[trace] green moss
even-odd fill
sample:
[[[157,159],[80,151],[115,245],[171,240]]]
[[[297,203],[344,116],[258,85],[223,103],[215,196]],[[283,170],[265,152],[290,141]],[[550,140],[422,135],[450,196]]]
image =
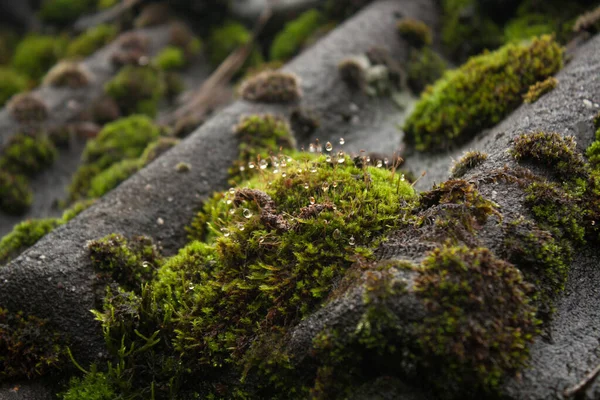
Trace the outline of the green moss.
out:
[[[111,42],[116,36],[118,32],[117,26],[109,25],[98,25],[87,30],[78,36],[72,41],[69,44],[66,50],[66,57],[86,57],[94,53],[95,51]]]
[[[599,169],[600,163],[600,113],[594,118],[594,123],[597,129],[595,135],[595,139],[592,143],[586,150],[586,154],[593,169]]]
[[[184,51],[180,48],[172,46],[167,46],[155,57],[154,62],[158,68],[165,71],[181,69],[185,66],[187,62]]]
[[[105,125],[97,137],[87,142],[82,157],[83,163],[74,176],[69,189],[71,199],[76,199],[89,193],[95,177],[116,164],[124,160],[134,160],[140,157],[149,144],[158,139],[161,132],[159,127],[154,124],[147,116],[135,115]],[[127,168],[121,170],[117,167],[105,175],[113,184],[123,177],[123,172],[130,169],[133,162],[127,162]],[[95,186],[94,193],[112,189],[109,184],[97,180]]]
[[[98,0],[97,3],[97,9],[100,10],[105,10],[110,8],[114,6],[119,3],[120,0]]]
[[[440,55],[429,47],[424,47],[426,48],[411,52],[407,67],[407,72],[408,84],[412,91],[416,93],[421,93],[427,86],[432,84],[439,79],[447,68],[447,63]]]
[[[68,24],[76,20],[80,16],[85,13],[93,10],[95,5],[95,0],[44,0],[42,4],[39,15],[42,20],[49,23],[64,25]]]
[[[169,31],[169,46],[173,46],[183,50],[187,58],[190,58],[198,54],[203,49],[203,43],[201,39],[194,35],[193,31],[183,22],[176,22],[171,24]]]
[[[0,210],[8,214],[19,215],[27,211],[33,200],[33,195],[29,186],[29,182],[27,178],[21,175],[11,174],[0,169]]]
[[[294,74],[277,71],[265,71],[245,80],[242,84],[239,91],[242,98],[249,101],[269,103],[285,103],[298,101],[302,95],[299,78]]]
[[[251,32],[241,24],[236,22],[228,21],[217,27],[211,33],[207,45],[207,51],[209,59],[212,65],[216,67],[230,55],[234,50],[250,41],[252,36]],[[245,64],[245,67],[257,66],[263,62],[262,57],[258,51],[253,50]]]
[[[0,168],[6,171],[14,173],[18,173],[30,176],[40,172],[52,164],[55,160],[57,156],[57,152],[52,142],[46,136],[42,135],[35,137],[29,135],[19,134],[12,137],[9,141],[4,150],[0,151]]]
[[[30,379],[46,374],[55,369],[59,368],[65,360],[66,351],[62,344],[63,338],[51,328],[46,319],[42,319],[32,315],[26,315],[22,312],[11,312],[4,308],[0,307],[0,382],[7,381],[14,381],[25,378]]]
[[[528,92],[524,96],[524,101],[527,103],[533,103],[539,99],[543,95],[551,91],[556,87],[558,83],[557,79],[553,77],[550,77],[546,79],[535,84],[530,86]]]
[[[62,224],[61,219],[55,218],[48,218],[46,219],[35,219],[22,222],[18,224],[13,228],[12,232],[3,237],[0,241],[0,265],[5,263],[26,249],[34,244],[41,238],[54,229]]]
[[[423,301],[430,314],[419,327],[419,341],[428,367],[447,378],[438,383],[441,389],[451,392],[462,386],[475,391],[481,387],[486,391],[495,390],[504,376],[525,366],[528,355],[528,346],[537,332],[538,322],[535,317],[535,309],[527,298],[531,288],[523,279],[522,274],[513,265],[495,257],[487,248],[470,249],[462,246],[443,246],[430,253],[422,264],[422,268],[415,284],[417,294]]]
[[[586,178],[588,174],[588,169],[585,161],[583,157],[576,149],[576,143],[573,136],[568,136],[564,137],[558,133],[539,132],[532,134],[524,134],[519,136],[514,139],[513,146],[511,153],[515,159],[522,161],[527,161],[550,168],[556,177],[563,181],[567,181]]]
[[[463,176],[471,169],[472,169],[486,161],[488,157],[487,153],[482,152],[478,151],[469,151],[464,153],[462,157],[458,161],[453,164],[451,168],[450,173],[453,178],[459,178]]]
[[[466,141],[481,130],[493,126],[521,103],[523,95],[531,84],[546,78],[560,69],[562,65],[562,50],[551,37],[543,37],[521,45],[509,44],[494,52],[471,58],[468,62],[457,70],[447,72],[436,84],[423,93],[413,112],[407,120],[404,126],[407,141],[421,151],[429,151],[441,149]]]
[[[8,67],[0,67],[0,108],[15,94],[25,91],[29,86],[28,78],[12,68]]]
[[[93,177],[90,183],[90,187],[87,193],[87,198],[99,198],[117,186],[139,170],[142,166],[138,159],[126,159],[112,165]]]
[[[116,398],[116,395],[108,377],[103,373],[97,371],[95,367],[82,378],[74,377],[70,380],[68,389],[61,397],[62,400],[112,400]]]
[[[66,45],[66,41],[60,37],[36,35],[29,35],[22,39],[17,46],[11,63],[13,68],[35,80],[40,79],[46,72],[51,67],[56,63],[64,53]]]
[[[113,279],[125,288],[140,293],[142,283],[150,281],[163,261],[157,249],[149,238],[141,236],[135,237],[130,240],[119,234],[111,234],[104,238],[88,242],[86,246],[89,252],[94,268],[104,272],[110,273]]]
[[[178,139],[170,137],[161,137],[148,145],[145,149],[140,158],[141,164],[146,165],[153,161],[170,149],[179,143]]]
[[[324,17],[319,11],[312,9],[303,13],[294,20],[286,24],[282,31],[277,34],[274,39],[270,49],[270,59],[284,61],[289,59],[298,53],[304,43],[317,29],[323,25],[324,21]]]
[[[163,96],[165,89],[164,83],[160,71],[150,66],[139,66],[127,65],[121,69],[117,75],[105,85],[105,92],[117,102],[122,111],[127,114],[138,113],[153,116],[156,114],[159,100]]]
[[[548,15],[536,14],[525,14],[525,15],[512,19],[504,28],[504,38],[505,42],[519,42],[537,36],[547,34],[551,34],[555,31],[554,21],[549,21]]]
[[[428,25],[422,21],[410,18],[404,18],[397,22],[397,27],[399,35],[413,47],[418,48],[432,44],[432,32]]]
[[[10,28],[4,27],[0,29],[0,65],[9,64],[13,54],[15,48],[19,40],[19,36],[16,31]]]

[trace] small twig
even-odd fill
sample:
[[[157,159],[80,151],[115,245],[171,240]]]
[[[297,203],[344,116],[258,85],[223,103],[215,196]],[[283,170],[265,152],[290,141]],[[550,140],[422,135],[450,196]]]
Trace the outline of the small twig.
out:
[[[575,395],[581,393],[585,392],[594,381],[600,374],[600,364],[599,364],[577,384],[567,389],[563,393],[565,397],[570,397]]]

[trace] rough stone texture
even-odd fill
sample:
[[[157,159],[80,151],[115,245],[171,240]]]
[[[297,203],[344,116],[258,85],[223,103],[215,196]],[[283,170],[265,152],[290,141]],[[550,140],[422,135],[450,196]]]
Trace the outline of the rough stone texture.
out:
[[[227,170],[237,155],[237,141],[231,130],[242,115],[259,112],[290,113],[295,105],[284,107],[238,101],[222,111],[173,149],[139,172],[69,223],[56,229],[0,270],[0,306],[49,318],[55,328],[70,335],[73,354],[82,365],[102,358],[103,344],[100,327],[88,310],[99,307],[103,288],[94,287],[95,277],[84,246],[88,240],[100,238],[110,233],[121,233],[127,236],[140,234],[150,236],[161,244],[166,254],[173,254],[185,241],[184,226],[189,223],[201,201],[217,190],[226,188]],[[339,126],[335,110],[349,94],[337,73],[336,64],[346,55],[365,51],[375,45],[388,47],[391,53],[399,57],[406,57],[406,45],[395,35],[395,22],[398,15],[410,16],[434,22],[435,9],[432,1],[403,0],[399,1],[383,1],[375,4],[344,24],[290,64],[285,70],[296,73],[302,78],[304,95],[302,104],[313,106],[319,104],[318,109],[324,116],[321,129],[334,137],[358,137],[354,129],[367,133],[366,126]],[[377,105],[371,105],[362,111],[365,121],[378,121]],[[366,144],[386,141],[374,138],[382,125],[378,123],[369,133]],[[192,165],[188,173],[177,173],[175,167],[181,161]],[[392,131],[388,129],[385,134],[389,139]],[[0,400],[6,392],[0,391]],[[390,108],[391,100],[385,100]]]

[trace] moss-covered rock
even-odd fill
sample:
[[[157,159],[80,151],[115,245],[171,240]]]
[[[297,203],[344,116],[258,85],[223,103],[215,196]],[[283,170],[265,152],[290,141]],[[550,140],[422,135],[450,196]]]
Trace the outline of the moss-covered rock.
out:
[[[418,151],[429,151],[443,149],[467,140],[481,130],[494,125],[522,102],[522,97],[531,85],[538,81],[545,79],[560,69],[562,65],[562,49],[551,37],[545,36],[526,44],[509,44],[494,52],[471,58],[468,62],[457,70],[449,71],[433,86],[424,93],[404,125],[407,142],[415,146]]]
[[[0,67],[0,107],[2,106],[14,95],[24,91],[29,88],[29,82],[28,77],[9,67]]]
[[[37,35],[29,35],[21,40],[15,50],[11,64],[15,69],[35,80],[40,79],[46,72],[51,67],[56,63],[65,52],[66,40],[60,37]]]
[[[159,100],[164,95],[165,89],[163,78],[159,70],[150,66],[139,66],[127,65],[121,69],[117,75],[110,81],[106,83],[105,88],[106,93],[116,101],[123,112],[127,114],[137,113],[152,116],[156,115]]]
[[[271,60],[279,60],[284,61],[289,59],[299,52],[303,44],[318,28],[322,26],[325,20],[324,16],[318,11],[313,9],[305,12],[292,21],[287,23],[283,29],[275,37],[271,46],[269,54]]]
[[[488,157],[487,153],[479,151],[469,151],[464,153],[462,157],[452,165],[450,172],[452,178],[460,178],[466,174],[470,169],[474,168],[479,165],[486,161]]]
[[[294,74],[277,71],[265,71],[245,80],[240,87],[239,91],[241,96],[246,100],[257,102],[272,103],[285,103],[298,101],[302,95],[299,78]]]
[[[533,103],[539,99],[543,95],[553,90],[558,84],[558,80],[554,77],[550,77],[533,85],[529,87],[528,92],[524,96],[524,101],[527,103]]]
[[[90,55],[100,48],[111,42],[116,36],[118,32],[117,26],[109,25],[99,25],[89,29],[71,41],[67,47],[65,55],[68,57],[86,57]]]
[[[4,149],[0,151],[0,169],[10,172],[31,176],[38,173],[52,164],[55,160],[57,156],[57,151],[52,142],[44,135],[33,136],[21,134],[17,134],[11,138]]]

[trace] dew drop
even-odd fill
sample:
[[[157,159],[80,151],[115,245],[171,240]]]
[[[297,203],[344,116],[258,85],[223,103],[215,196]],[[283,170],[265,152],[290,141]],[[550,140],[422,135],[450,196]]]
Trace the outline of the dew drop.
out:
[[[595,221],[592,221],[591,224],[593,226],[595,226]]]
[[[240,166],[239,168],[240,172],[241,172],[245,171],[245,167],[244,166]]]
[[[193,283],[190,282],[188,286],[189,290],[194,290],[195,287]]]
[[[241,223],[238,223],[237,226],[239,231],[244,231],[245,227],[245,225]]]
[[[290,163],[294,160],[292,158],[288,156],[287,159],[287,163]]]
[[[273,174],[278,174],[279,173],[279,169],[275,168],[274,170],[273,168]]]
[[[226,228],[221,228],[220,230],[222,233],[224,237],[226,237],[230,236],[230,231]]]
[[[259,163],[260,169],[264,169],[263,170],[267,168],[268,167],[268,163],[267,161],[263,159],[262,161],[261,159]]]
[[[328,152],[331,152],[333,150],[333,146],[332,146],[331,142],[327,142],[325,146],[325,150]]]
[[[258,243],[261,244],[264,242],[264,237],[262,236],[260,236],[258,240]]]
[[[233,188],[229,188],[228,192],[233,195],[235,194],[235,189]]]
[[[348,243],[350,246],[354,246],[355,244],[355,240],[353,236],[351,236],[348,241]]]
[[[339,151],[337,155],[338,159],[337,160],[338,164],[343,164],[345,161],[345,153],[343,151]]]
[[[341,231],[340,233],[339,229],[335,229],[332,234],[333,239],[337,240],[341,238]]]
[[[327,192],[329,188],[329,183],[327,182],[323,182],[322,185],[322,190],[325,192]]]
[[[244,207],[242,214],[243,212],[243,216],[247,219],[251,218],[253,214],[252,213],[249,209],[245,208]]]
[[[327,155],[326,160],[327,163],[330,163],[332,160],[331,156]]]
[[[232,202],[232,198],[231,200],[230,198],[226,200],[226,204],[230,205],[231,203],[232,205],[233,200]]]
[[[382,160],[377,160],[376,166],[377,168],[381,168],[383,164],[382,165]]]
[[[316,201],[314,197],[311,196],[309,199],[311,205],[314,205]]]
[[[366,163],[370,163],[371,161],[371,160],[370,156],[367,156],[366,159]]]
[[[389,162],[388,159],[389,158],[384,158],[384,163],[387,168]]]
[[[307,183],[305,183],[303,187],[304,187],[304,189],[308,190],[309,188],[309,184]]]
[[[145,261],[142,263],[142,267],[144,268],[148,268],[150,265],[151,264],[147,261]]]
[[[339,141],[340,145],[344,145],[345,144],[345,140],[342,136]]]
[[[336,188],[338,186],[338,182],[336,181],[335,180],[332,184],[333,188]]]
[[[314,163],[313,162],[310,166],[310,172],[312,173],[316,173],[317,171],[317,165]]]
[[[403,183],[405,180],[405,175],[403,174],[401,174],[401,177],[400,179]]]
[[[235,213],[235,209],[233,208],[229,210],[229,214],[232,215],[236,214]]]
[[[286,177],[288,175],[284,172],[282,172],[282,177]]]
[[[254,162],[250,162],[249,161],[248,166],[250,169],[254,169],[255,168],[255,164]]]
[[[281,163],[280,161],[280,165],[283,169],[284,168],[287,166],[287,162],[284,157],[283,159],[282,157]]]
[[[302,169],[300,168],[298,168],[297,171],[298,174],[301,174],[302,173]]]

